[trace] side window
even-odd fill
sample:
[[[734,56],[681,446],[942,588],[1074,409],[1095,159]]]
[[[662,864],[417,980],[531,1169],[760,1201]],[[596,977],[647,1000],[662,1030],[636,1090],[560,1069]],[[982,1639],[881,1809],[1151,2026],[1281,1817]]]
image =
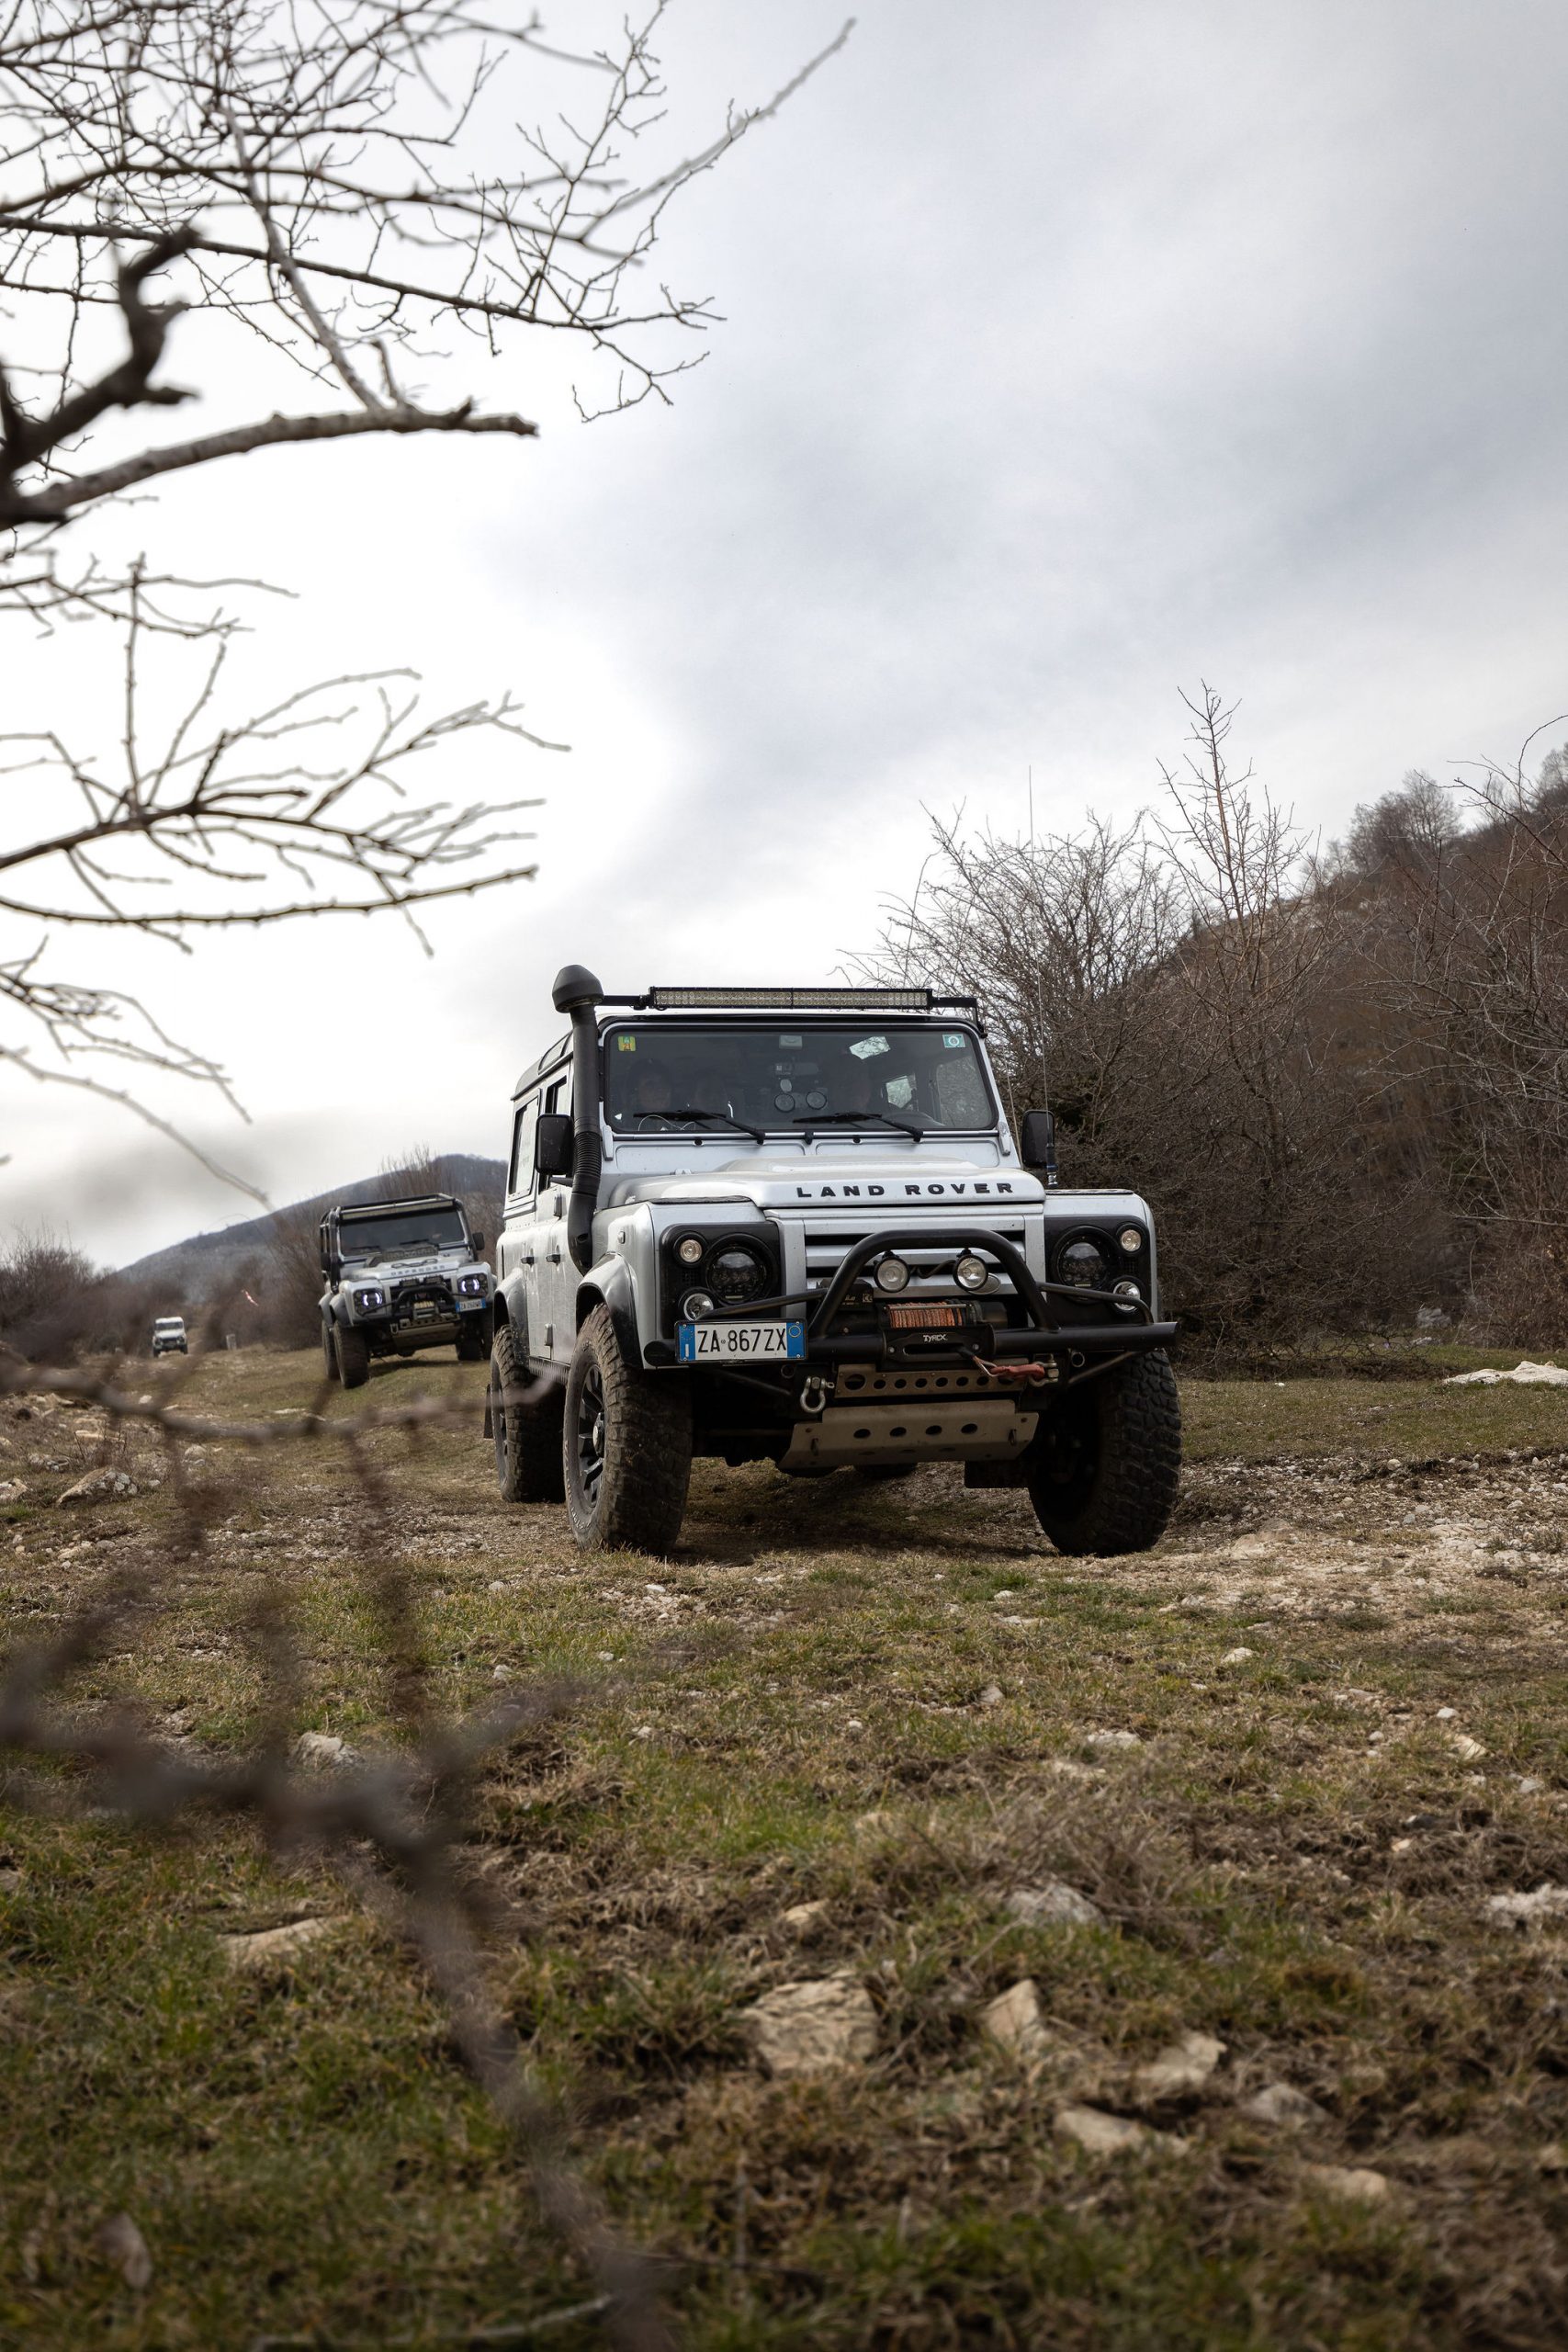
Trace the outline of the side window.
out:
[[[509,1193],[513,1195],[532,1193],[534,1188],[533,1162],[534,1155],[534,1140],[540,1107],[540,1096],[536,1091],[519,1106],[515,1115],[509,1177]]]

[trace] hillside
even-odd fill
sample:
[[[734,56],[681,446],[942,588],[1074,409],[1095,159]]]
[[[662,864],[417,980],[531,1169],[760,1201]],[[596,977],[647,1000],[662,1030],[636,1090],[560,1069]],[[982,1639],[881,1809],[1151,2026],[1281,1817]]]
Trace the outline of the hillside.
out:
[[[164,1283],[185,1297],[203,1297],[231,1281],[248,1264],[270,1252],[280,1229],[317,1219],[334,1202],[360,1203],[384,1193],[390,1179],[379,1172],[288,1204],[267,1215],[190,1237],[149,1254],[118,1271],[128,1280]],[[437,1185],[462,1197],[481,1224],[495,1219],[491,1206],[502,1191],[506,1171],[502,1161],[474,1155],[456,1154],[443,1157],[438,1165]],[[429,1181],[423,1170],[410,1175],[410,1189],[420,1189]]]

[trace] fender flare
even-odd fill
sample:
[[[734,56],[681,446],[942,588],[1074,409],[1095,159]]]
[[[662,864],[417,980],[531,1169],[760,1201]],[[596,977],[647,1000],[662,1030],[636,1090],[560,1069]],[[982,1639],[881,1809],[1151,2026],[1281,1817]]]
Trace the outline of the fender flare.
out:
[[[624,1361],[631,1370],[643,1370],[642,1344],[638,1326],[637,1291],[631,1269],[624,1259],[609,1255],[589,1268],[578,1288],[576,1303],[576,1322],[579,1331],[589,1314],[601,1303],[608,1308]]]

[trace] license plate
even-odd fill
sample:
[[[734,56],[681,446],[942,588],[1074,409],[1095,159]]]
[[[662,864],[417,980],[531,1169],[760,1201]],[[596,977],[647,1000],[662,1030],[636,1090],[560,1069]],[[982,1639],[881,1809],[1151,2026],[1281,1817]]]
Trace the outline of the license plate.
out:
[[[801,1321],[774,1321],[710,1320],[698,1323],[682,1322],[677,1326],[680,1361],[797,1360],[805,1356],[805,1327]]]

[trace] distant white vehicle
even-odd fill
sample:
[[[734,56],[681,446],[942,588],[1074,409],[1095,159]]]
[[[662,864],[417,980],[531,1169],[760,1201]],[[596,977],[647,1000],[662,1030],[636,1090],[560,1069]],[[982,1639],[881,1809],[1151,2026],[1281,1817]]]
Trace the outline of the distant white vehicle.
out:
[[[188,1353],[188,1341],[183,1317],[172,1316],[155,1318],[152,1330],[152,1351],[154,1357],[172,1351]]]

